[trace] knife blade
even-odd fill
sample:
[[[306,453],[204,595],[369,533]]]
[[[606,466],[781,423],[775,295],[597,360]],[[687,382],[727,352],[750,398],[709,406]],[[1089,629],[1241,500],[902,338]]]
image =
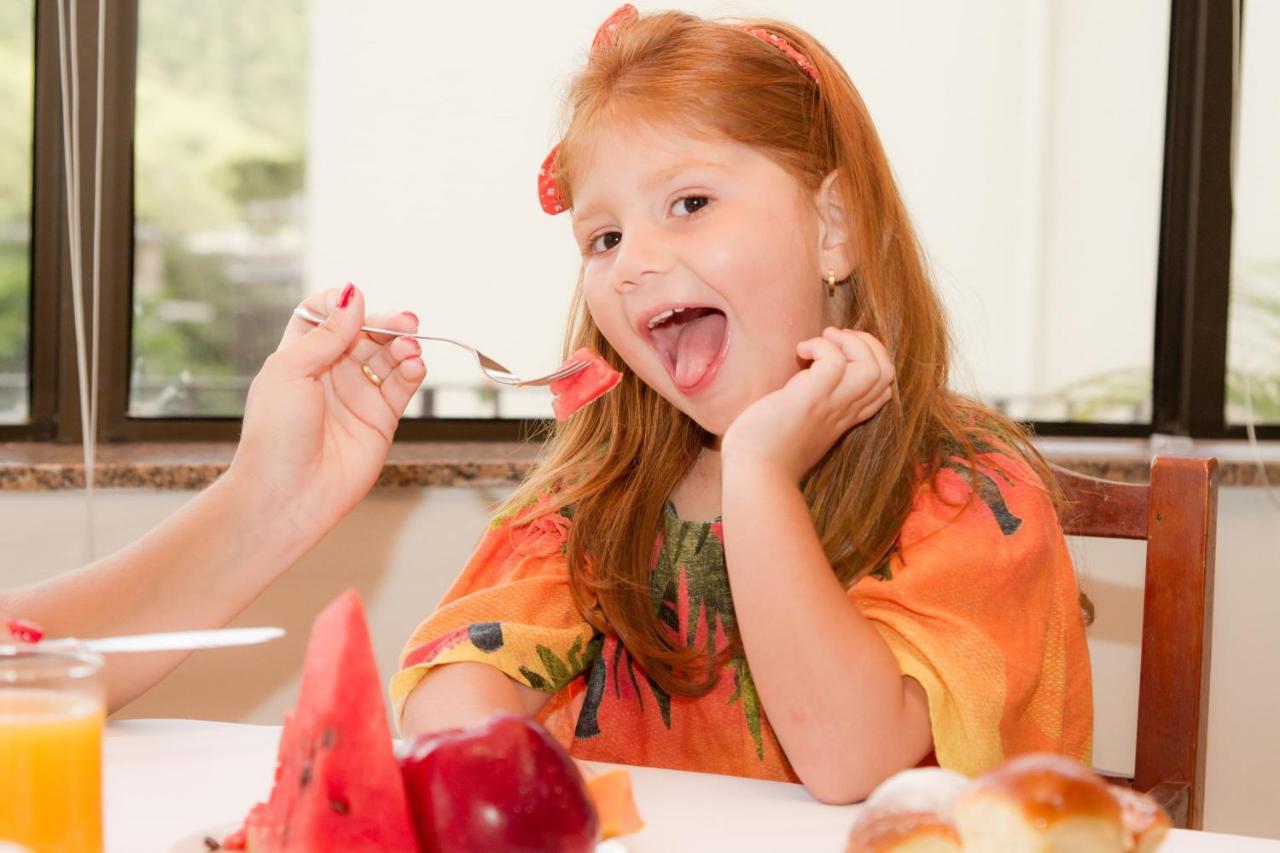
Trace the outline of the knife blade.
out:
[[[145,634],[100,638],[61,638],[41,641],[33,645],[16,647],[36,651],[86,650],[97,653],[120,653],[209,649],[266,643],[286,635],[284,629],[277,627],[252,627],[223,629]]]

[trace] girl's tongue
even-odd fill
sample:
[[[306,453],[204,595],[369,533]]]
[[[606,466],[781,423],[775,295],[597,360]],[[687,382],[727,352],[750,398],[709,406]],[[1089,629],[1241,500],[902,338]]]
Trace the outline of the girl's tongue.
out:
[[[689,388],[701,380],[723,347],[726,331],[726,316],[721,312],[707,307],[682,311],[652,331],[652,335],[656,346],[671,359],[673,376],[678,387]]]

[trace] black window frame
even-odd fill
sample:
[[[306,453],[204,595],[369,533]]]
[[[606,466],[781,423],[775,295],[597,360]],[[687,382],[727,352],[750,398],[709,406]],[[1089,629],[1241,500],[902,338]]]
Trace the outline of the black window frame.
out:
[[[1225,407],[1232,220],[1230,174],[1234,48],[1233,3],[1220,0],[1171,0],[1164,154],[1152,370],[1152,415],[1150,423],[1033,422],[1028,425],[1040,436],[1115,437],[1144,438],[1156,433],[1214,440],[1246,437],[1245,427],[1227,424]],[[138,0],[113,0],[108,11],[106,32],[102,223],[102,288],[98,441],[230,441],[239,437],[240,418],[131,418],[128,411],[133,305],[133,150]],[[0,426],[0,440],[81,441],[65,205],[56,6],[37,0],[35,16],[35,78],[31,249],[30,422]],[[459,441],[523,441],[543,433],[543,420],[416,418],[402,421],[397,437],[402,440]],[[94,128],[93,76],[96,65],[96,0],[68,0],[78,5],[78,60],[81,78],[80,127]],[[92,150],[82,136],[82,187],[92,187]],[[82,215],[83,245],[90,245],[91,211],[87,197]],[[1280,439],[1280,423],[1257,426],[1260,438]]]

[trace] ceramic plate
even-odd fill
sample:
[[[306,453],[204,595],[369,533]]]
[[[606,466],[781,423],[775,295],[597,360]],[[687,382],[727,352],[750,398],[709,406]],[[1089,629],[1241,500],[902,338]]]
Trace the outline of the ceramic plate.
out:
[[[205,843],[205,838],[212,838],[219,841],[237,828],[239,824],[228,824],[193,834],[185,838],[170,848],[170,853],[209,853],[211,848]],[[615,838],[598,844],[595,853],[626,853],[626,847]]]

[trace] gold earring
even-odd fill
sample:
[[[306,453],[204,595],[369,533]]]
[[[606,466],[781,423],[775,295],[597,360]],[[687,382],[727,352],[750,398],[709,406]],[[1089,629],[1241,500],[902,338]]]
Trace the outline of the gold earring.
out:
[[[829,268],[826,273],[825,283],[826,285],[828,297],[834,297],[836,288],[835,270],[833,268]]]

